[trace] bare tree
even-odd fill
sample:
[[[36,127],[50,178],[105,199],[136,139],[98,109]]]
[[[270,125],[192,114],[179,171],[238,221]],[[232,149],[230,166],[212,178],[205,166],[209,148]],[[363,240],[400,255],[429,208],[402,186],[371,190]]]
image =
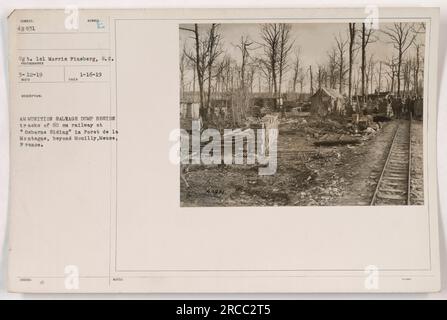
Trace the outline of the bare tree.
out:
[[[304,68],[300,68],[298,79],[298,81],[300,85],[300,99],[302,94],[303,94],[303,90],[304,82],[306,78],[306,74],[303,69]]]
[[[373,93],[373,83],[374,71],[376,62],[374,60],[374,55],[371,54],[368,60],[367,65],[365,79],[366,77],[366,93]]]
[[[189,53],[185,50],[186,56],[194,63],[197,76],[197,80],[199,85],[200,114],[206,118],[206,114],[204,102],[204,91],[205,73],[208,65],[207,63],[208,49],[205,42],[200,36],[198,24],[194,24],[194,29],[180,28],[182,30],[193,32],[194,46],[194,51]]]
[[[377,84],[377,89],[379,95],[382,89],[382,66],[383,62],[381,61],[379,61],[378,75]]]
[[[241,54],[241,69],[240,73],[241,81],[241,89],[245,90],[246,86],[246,66],[247,66],[250,55],[249,50],[251,50],[250,45],[251,47],[254,43],[250,40],[248,36],[241,36],[240,42],[236,47],[240,50]]]
[[[185,86],[185,82],[184,78],[186,69],[187,67],[187,58],[185,52],[185,45],[184,45],[180,58],[180,65],[179,63],[180,71],[180,91],[181,89],[180,96],[182,100],[184,98]]]
[[[408,59],[404,59],[402,68],[403,78],[403,93],[404,95],[410,92],[411,83],[413,82],[412,76],[413,68],[413,60],[410,58],[406,58]]]
[[[319,64],[318,67],[317,73],[318,89],[320,89],[327,80],[327,74],[326,69],[324,65]]]
[[[192,60],[188,58],[186,62],[187,62],[187,66],[192,69],[193,73],[192,85],[193,99],[195,99],[196,87],[196,69],[195,62]],[[185,50],[185,56],[187,56],[186,53],[186,47]]]
[[[413,26],[413,32],[415,33],[415,37],[413,43],[415,51],[414,66],[413,77],[414,75],[414,94],[418,96],[420,95],[419,88],[419,75],[421,67],[421,63],[423,59],[421,55],[421,51],[424,45],[422,41],[418,41],[418,35],[424,35],[425,33],[425,23],[415,23]]]
[[[417,34],[425,34],[426,30],[426,26],[425,22],[416,22],[418,23],[413,23],[412,28],[413,32]]]
[[[218,24],[212,24],[209,30],[205,34],[205,36],[201,35],[198,24],[194,24],[194,28],[192,29],[181,27],[180,30],[188,31],[193,33],[194,49],[190,52],[184,50],[185,55],[190,61],[194,63],[194,68],[197,75],[197,81],[199,85],[200,105],[200,114],[206,119],[208,114],[207,110],[210,106],[211,83],[213,76],[212,74],[214,65],[218,57],[223,51],[220,44],[221,38],[220,34],[218,32]],[[207,104],[207,109],[205,106],[205,83],[208,79]]]
[[[345,56],[348,44],[348,39],[343,39],[343,38],[340,33],[339,35],[335,37],[336,45],[338,53],[338,58],[337,62],[339,75],[339,92],[343,94],[343,87],[344,83],[345,75],[348,70],[346,69],[345,60]]]
[[[248,65],[247,80],[248,88],[251,94],[252,92],[253,94],[253,89],[254,85],[255,75],[257,70],[257,66],[255,63],[251,63]]]
[[[230,59],[228,56],[224,56],[218,63],[216,66],[215,76],[216,80],[216,91],[222,93],[226,92],[228,90],[227,77],[227,71],[230,66]]]
[[[241,56],[241,60],[240,69],[238,70],[240,83],[235,106],[238,113],[238,119],[244,119],[249,106],[249,92],[251,92],[253,88],[253,84],[255,69],[255,63],[250,63],[250,51],[254,49],[252,46],[254,42],[250,40],[249,36],[241,36],[239,43],[235,47],[239,49]]]
[[[400,22],[398,23],[394,23],[392,27],[388,27],[382,31],[385,34],[390,38],[391,42],[398,53],[397,56],[397,94],[400,95],[401,87],[401,70],[402,66],[403,56],[410,46],[412,45],[417,34],[412,31],[415,25],[408,23],[404,23]]]
[[[349,23],[349,63],[348,84],[348,96],[349,102],[351,102],[352,90],[352,76],[354,57],[354,52],[356,40],[356,28],[355,23]]]
[[[313,76],[312,67],[310,64],[309,68],[310,82],[310,94],[313,95],[314,93],[313,80]]]
[[[272,23],[262,25],[261,30],[261,37],[263,41],[262,45],[264,49],[265,58],[264,61],[268,63],[267,69],[271,77],[273,90],[275,97],[279,98],[281,94],[283,77],[289,67],[288,58],[290,52],[293,46],[293,42],[291,41],[290,34],[291,26],[288,24],[270,24]]]
[[[334,46],[328,53],[328,68],[329,84],[330,88],[335,89],[337,80],[337,70],[338,66],[337,59],[337,50]]]
[[[207,40],[207,45],[208,59],[207,63],[208,77],[207,105],[208,110],[212,109],[211,108],[211,91],[212,73],[214,65],[217,59],[223,51],[220,44],[221,39],[221,35],[219,34],[218,29],[219,25],[214,23],[213,23],[208,33]]]
[[[292,88],[293,92],[296,92],[297,83],[299,82],[299,78],[301,67],[301,55],[300,48],[297,48],[299,49],[295,52],[295,56],[293,65],[293,69]]]
[[[392,93],[394,93],[395,89],[394,83],[395,85],[396,71],[396,64],[395,60],[397,60],[393,57],[391,58],[385,62],[384,62],[388,69],[386,72],[388,84],[388,90]]]
[[[280,34],[280,39],[278,63],[279,73],[279,77],[278,96],[281,97],[283,76],[286,72],[289,66],[288,61],[288,57],[291,50],[293,46],[293,43],[290,38],[291,24],[279,24]]]
[[[362,23],[362,30],[360,35],[361,41],[361,51],[362,55],[361,64],[361,92],[363,103],[365,103],[366,77],[366,51],[368,44],[374,41],[372,37],[374,30],[371,25],[366,26],[366,23]]]
[[[416,54],[415,58],[414,71],[414,81],[415,95],[419,96],[420,95],[419,88],[419,79],[421,60],[421,52],[420,52],[423,46],[423,44],[416,42],[414,43]]]
[[[273,88],[272,73],[271,68],[271,64],[265,59],[260,58],[256,59],[256,62],[260,71],[261,71],[264,76],[266,80],[267,86],[267,90],[270,94],[272,92]]]
[[[264,43],[263,44],[265,57],[265,61],[268,65],[267,69],[271,76],[272,87],[275,94],[276,95],[278,91],[277,71],[278,69],[278,55],[280,48],[279,49],[281,38],[280,24],[273,24],[263,24],[261,28],[261,37]]]

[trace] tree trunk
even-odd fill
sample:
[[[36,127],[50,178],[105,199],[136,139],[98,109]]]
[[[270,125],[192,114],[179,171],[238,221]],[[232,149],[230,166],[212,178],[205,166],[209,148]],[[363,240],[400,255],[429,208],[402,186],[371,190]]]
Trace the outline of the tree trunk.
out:
[[[312,68],[311,66],[309,67],[310,73],[310,93],[312,96],[314,92],[313,83],[313,77]]]
[[[341,53],[340,58],[340,68],[339,85],[339,93],[342,94],[343,90],[343,78],[344,62],[343,53]]]
[[[399,48],[398,62],[397,71],[397,95],[400,96],[400,92],[401,76],[401,72],[402,56],[401,49]]]
[[[416,63],[415,76],[414,74],[415,80],[415,95],[418,96],[419,96],[419,78],[420,60],[420,56],[419,58],[420,53],[419,50],[420,50],[419,46],[417,46],[416,51]]]
[[[362,45],[361,47],[362,51],[362,55],[361,60],[362,58],[361,65],[361,87],[362,103],[365,103],[365,83],[366,55],[366,43],[365,39],[366,35],[366,27],[365,23],[362,23]]]
[[[208,110],[207,114],[211,116],[209,117],[212,118],[213,114],[212,110],[211,109],[211,90],[212,74],[212,70],[211,65],[208,69],[208,84],[207,101],[207,106]]]
[[[379,64],[379,68],[378,83],[378,91],[379,95],[381,91],[381,84],[382,78],[381,80],[382,70],[382,61],[380,61]]]
[[[196,85],[196,68],[193,68],[193,90],[192,88],[193,94],[193,100],[195,99]]]
[[[205,119],[206,117],[206,113],[204,109],[204,88],[203,75],[201,71],[200,64],[200,41],[198,28],[198,24],[195,24],[194,27],[195,40],[196,58],[196,66],[198,82],[199,86],[200,102],[200,113]]]
[[[351,103],[352,95],[352,78],[353,58],[353,51],[355,40],[355,34],[356,32],[355,27],[355,23],[350,23],[349,26],[350,39],[349,46],[349,65],[348,86],[348,98],[350,103]]]

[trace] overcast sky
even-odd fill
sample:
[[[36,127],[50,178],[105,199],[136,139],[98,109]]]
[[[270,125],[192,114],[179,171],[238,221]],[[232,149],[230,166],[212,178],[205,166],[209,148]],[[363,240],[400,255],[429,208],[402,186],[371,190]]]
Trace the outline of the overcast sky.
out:
[[[348,39],[348,23],[296,23],[291,25],[291,38],[294,42],[294,50],[300,50],[301,53],[302,65],[307,67],[312,64],[315,71],[318,64],[326,64],[328,60],[328,53],[335,44],[334,37],[340,35],[345,39]],[[223,23],[219,26],[223,47],[227,54],[240,63],[240,50],[234,46],[239,43],[242,36],[247,36],[256,43],[263,43],[260,34],[261,25],[252,23],[242,24]],[[374,37],[378,40],[373,43],[369,44],[367,48],[367,56],[373,55],[373,59],[379,61],[383,61],[397,54],[397,51],[393,48],[393,44],[389,43],[389,37],[379,31],[392,25],[383,23],[379,25],[380,30],[375,30]],[[191,32],[180,30],[180,49],[185,45],[189,48],[193,48],[194,41]],[[259,45],[253,44],[260,49],[250,52],[254,56],[262,56],[263,50]],[[198,29],[204,32],[209,29],[210,25],[206,24],[200,24]],[[417,41],[424,42],[424,35],[419,35]],[[193,25],[181,25],[181,27],[193,28]],[[357,62],[360,62],[360,51],[357,54]],[[286,81],[291,75],[291,71],[286,77]],[[346,61],[348,56],[346,52]],[[355,24],[359,27],[359,23]],[[188,78],[192,75],[187,75]]]

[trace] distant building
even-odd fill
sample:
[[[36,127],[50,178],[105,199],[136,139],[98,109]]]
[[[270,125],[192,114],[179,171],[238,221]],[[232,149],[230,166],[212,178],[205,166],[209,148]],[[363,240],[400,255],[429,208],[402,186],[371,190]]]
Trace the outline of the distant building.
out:
[[[343,95],[336,90],[324,87],[322,87],[317,90],[315,94],[310,97],[311,103],[311,107],[310,109],[311,113],[320,115],[321,116],[326,116],[329,114],[342,114],[345,112],[344,99]]]
[[[392,93],[388,91],[381,91],[383,92],[378,92],[372,93],[367,95],[367,99],[373,101],[375,101],[379,99],[384,99],[388,98],[388,96]]]
[[[256,97],[252,99],[252,104],[261,108],[266,108],[275,109],[277,105],[277,99],[272,97]]]

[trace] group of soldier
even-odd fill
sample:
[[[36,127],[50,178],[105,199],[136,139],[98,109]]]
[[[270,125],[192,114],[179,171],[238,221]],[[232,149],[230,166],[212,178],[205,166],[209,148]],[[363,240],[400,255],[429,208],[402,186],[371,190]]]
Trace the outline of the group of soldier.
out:
[[[407,96],[403,98],[399,96],[393,96],[391,95],[379,102],[379,105],[386,106],[386,110],[387,116],[392,117],[399,119],[410,117],[415,118],[416,114],[416,108],[422,104],[422,98],[418,96]]]

